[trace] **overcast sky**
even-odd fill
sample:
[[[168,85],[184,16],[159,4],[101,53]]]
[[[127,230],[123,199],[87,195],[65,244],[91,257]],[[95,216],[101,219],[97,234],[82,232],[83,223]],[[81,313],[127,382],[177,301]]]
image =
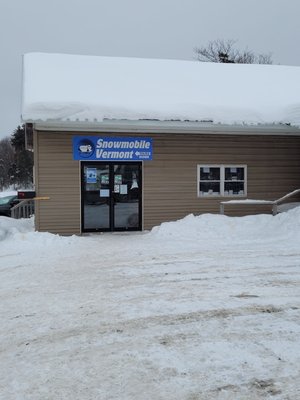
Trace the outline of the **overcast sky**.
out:
[[[275,64],[300,65],[300,26],[299,22],[300,8],[300,0],[0,0],[0,139],[11,134],[20,122],[21,106],[22,54],[35,51],[80,54],[153,58],[164,58],[192,60],[194,56],[193,49],[215,39],[234,39],[238,41],[237,46],[242,49],[247,47],[257,53],[271,53]]]

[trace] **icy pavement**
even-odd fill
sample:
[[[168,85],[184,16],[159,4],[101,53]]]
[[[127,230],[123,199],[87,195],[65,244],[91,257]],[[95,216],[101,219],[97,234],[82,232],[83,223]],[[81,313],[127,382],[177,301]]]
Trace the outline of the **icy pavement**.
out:
[[[0,300],[1,308],[0,345],[0,400],[90,399],[109,400],[211,400],[300,399],[300,207],[275,217],[265,215],[241,218],[209,215],[198,217],[189,216],[178,222],[165,224],[149,233],[92,235],[84,237],[64,237],[32,231],[32,222],[0,218]]]

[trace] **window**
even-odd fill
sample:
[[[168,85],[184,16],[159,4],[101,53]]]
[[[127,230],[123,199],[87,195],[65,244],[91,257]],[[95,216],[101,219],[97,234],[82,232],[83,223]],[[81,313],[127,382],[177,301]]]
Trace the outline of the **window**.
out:
[[[246,177],[247,167],[244,165],[198,165],[198,197],[219,196],[246,196]]]

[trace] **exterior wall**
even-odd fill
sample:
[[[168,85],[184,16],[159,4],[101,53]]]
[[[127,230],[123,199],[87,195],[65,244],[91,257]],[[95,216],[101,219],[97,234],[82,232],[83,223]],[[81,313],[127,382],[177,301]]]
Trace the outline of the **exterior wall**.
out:
[[[45,200],[37,201],[35,213],[36,229],[40,231],[47,231],[62,234],[80,234],[80,174],[78,161],[74,161],[72,157],[72,135],[68,134],[64,134],[37,132],[34,136],[35,170],[35,178],[36,192],[37,196],[49,196],[50,200]]]
[[[220,201],[228,200],[232,198],[197,198],[197,164],[247,164],[247,198],[255,199],[274,200],[295,189],[300,188],[300,137],[267,136],[217,135],[167,135],[157,135],[154,142],[154,162],[145,165],[144,190],[145,202],[144,206],[145,222],[144,228],[147,229],[164,221],[178,219],[190,213],[199,214],[209,212],[218,214]],[[225,211],[227,215],[244,215],[250,213],[271,212],[271,206],[226,206]]]
[[[190,213],[199,214],[208,212],[219,213],[219,202],[231,198],[197,198],[197,164],[247,164],[247,198],[270,200],[274,200],[295,189],[300,188],[300,136],[285,136],[185,134],[117,134],[96,132],[95,136],[145,136],[153,138],[153,161],[145,162],[143,179],[144,185],[143,198],[144,220],[144,229],[148,229],[162,222],[179,219]],[[38,132],[35,136],[36,191],[38,196],[49,196],[50,200],[40,201],[36,208],[36,228],[41,231],[47,231],[65,234],[80,234],[80,170],[79,162],[72,159],[72,138],[76,133]],[[243,207],[232,206],[225,209],[227,215],[245,215],[245,213],[270,212],[270,207],[255,206]],[[94,134],[78,132],[81,136]]]

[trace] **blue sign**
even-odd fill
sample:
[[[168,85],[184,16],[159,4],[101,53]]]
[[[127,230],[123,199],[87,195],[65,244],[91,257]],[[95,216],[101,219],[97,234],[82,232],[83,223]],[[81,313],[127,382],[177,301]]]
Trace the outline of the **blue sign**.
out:
[[[89,136],[85,137],[79,136],[75,136],[73,139],[73,160],[112,161],[137,161],[152,160],[152,139],[146,138],[110,137],[99,137]]]

